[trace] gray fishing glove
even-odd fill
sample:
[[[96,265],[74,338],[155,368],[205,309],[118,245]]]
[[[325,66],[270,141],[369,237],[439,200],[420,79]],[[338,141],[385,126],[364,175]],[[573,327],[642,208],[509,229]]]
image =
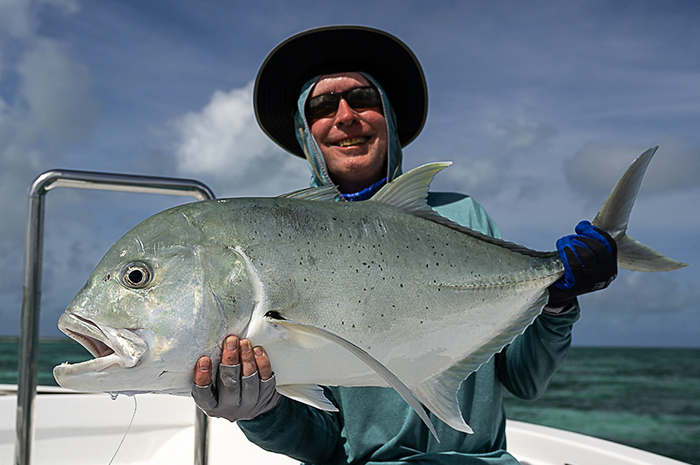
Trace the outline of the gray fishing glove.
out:
[[[192,395],[198,407],[205,412],[208,416],[224,418],[232,422],[239,420],[248,420],[271,410],[279,404],[281,396],[276,389],[276,383],[274,374],[266,381],[261,380],[257,371],[248,377],[241,377],[241,364],[232,366],[220,365],[215,381],[204,387],[194,385]]]

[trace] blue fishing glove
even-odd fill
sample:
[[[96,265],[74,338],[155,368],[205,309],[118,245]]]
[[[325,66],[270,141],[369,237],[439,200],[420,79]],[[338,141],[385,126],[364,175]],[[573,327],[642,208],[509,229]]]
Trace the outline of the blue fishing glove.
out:
[[[558,252],[565,268],[565,275],[549,287],[549,300],[547,307],[560,309],[573,302],[577,296],[606,288],[617,277],[617,246],[614,240],[608,233],[594,226],[588,221],[581,221],[575,228],[576,235],[562,237],[556,243]]]

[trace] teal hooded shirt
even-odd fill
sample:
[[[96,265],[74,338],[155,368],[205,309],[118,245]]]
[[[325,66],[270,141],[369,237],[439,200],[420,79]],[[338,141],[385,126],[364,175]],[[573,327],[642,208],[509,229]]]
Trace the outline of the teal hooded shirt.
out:
[[[252,420],[239,421],[239,425],[249,439],[265,449],[287,455],[307,464],[477,464],[506,465],[519,463],[507,450],[503,396],[504,389],[521,398],[533,399],[542,394],[570,348],[572,326],[578,317],[577,310],[561,316],[540,315],[528,329],[510,345],[468,377],[459,389],[458,398],[464,419],[474,429],[474,434],[464,434],[453,429],[430,413],[440,438],[439,444],[418,416],[394,390],[388,388],[370,387],[325,387],[327,397],[339,408],[337,413],[324,412],[284,397],[276,408]],[[469,196],[456,193],[431,193],[426,200],[438,213],[462,225],[494,237],[501,237],[498,228],[482,207]],[[311,171],[311,187],[332,183],[319,147],[313,138],[304,116],[304,105],[317,79],[313,79],[304,86],[299,100],[296,118],[297,138],[304,149]],[[389,137],[387,180],[391,181],[401,174],[402,151],[397,138],[393,113],[382,87],[369,76],[365,75],[380,91]],[[236,452],[231,450],[233,461]]]

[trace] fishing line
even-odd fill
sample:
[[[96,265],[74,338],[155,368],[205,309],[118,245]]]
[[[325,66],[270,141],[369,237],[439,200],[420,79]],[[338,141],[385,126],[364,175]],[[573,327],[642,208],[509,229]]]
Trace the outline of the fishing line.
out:
[[[133,412],[132,417],[126,430],[114,454],[108,464],[108,465],[112,465],[113,462],[120,450],[123,444],[124,440],[125,440],[134,421],[137,410],[137,403],[136,396],[132,396],[134,403],[134,408]],[[116,396],[113,396],[113,399],[116,399]]]

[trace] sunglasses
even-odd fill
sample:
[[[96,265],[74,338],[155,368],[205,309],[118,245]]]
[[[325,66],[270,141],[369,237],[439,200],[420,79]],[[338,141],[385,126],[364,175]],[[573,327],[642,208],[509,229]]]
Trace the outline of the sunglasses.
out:
[[[332,116],[337,112],[341,98],[345,100],[350,107],[356,110],[363,110],[381,106],[381,99],[377,88],[366,86],[368,87],[357,87],[343,92],[323,94],[313,97],[307,102],[306,109],[306,113],[307,119],[312,120]]]

